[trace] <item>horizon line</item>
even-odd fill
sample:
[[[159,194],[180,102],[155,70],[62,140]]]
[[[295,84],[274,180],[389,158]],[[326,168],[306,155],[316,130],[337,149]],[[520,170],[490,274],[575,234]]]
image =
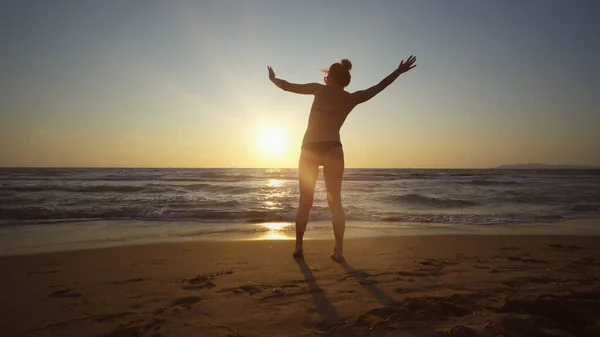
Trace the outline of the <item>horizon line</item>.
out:
[[[153,166],[4,166],[0,165],[0,169],[296,169],[299,167],[203,167],[181,166],[170,166],[159,167]],[[378,170],[391,169],[408,170],[412,169],[417,170],[449,170],[453,169],[476,170],[501,169],[509,169],[513,166],[524,166],[531,165],[550,166],[546,169],[561,169],[562,165],[566,169],[600,169],[600,166],[590,165],[566,164],[535,164],[505,164],[492,167],[442,167],[438,168],[426,167],[347,167],[344,169],[367,169]],[[514,169],[540,169],[538,168],[534,168],[523,167]]]

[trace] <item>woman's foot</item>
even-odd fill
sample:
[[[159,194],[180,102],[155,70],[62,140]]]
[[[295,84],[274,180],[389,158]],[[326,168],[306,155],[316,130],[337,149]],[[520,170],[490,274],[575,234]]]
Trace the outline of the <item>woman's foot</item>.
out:
[[[332,259],[337,262],[343,262],[345,261],[345,257],[344,259],[343,254],[342,254],[335,253],[330,255],[331,259]]]
[[[330,257],[337,262],[341,262],[345,261],[344,257],[343,256],[343,250],[340,248],[336,247],[334,250],[334,252]]]
[[[334,247],[334,251],[332,255],[330,255],[331,258],[337,262],[341,262],[345,261],[344,257],[343,256],[343,245],[336,241],[336,243]]]
[[[297,244],[294,251],[293,256],[295,258],[303,258],[303,247],[300,243],[300,245]]]

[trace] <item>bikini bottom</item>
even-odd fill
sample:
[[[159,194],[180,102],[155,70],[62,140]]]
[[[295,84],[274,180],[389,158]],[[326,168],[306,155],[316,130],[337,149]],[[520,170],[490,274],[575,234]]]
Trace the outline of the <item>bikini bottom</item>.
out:
[[[301,149],[309,151],[320,157],[326,154],[331,150],[338,147],[342,147],[341,142],[337,141],[321,141],[317,142],[307,142],[302,145]]]

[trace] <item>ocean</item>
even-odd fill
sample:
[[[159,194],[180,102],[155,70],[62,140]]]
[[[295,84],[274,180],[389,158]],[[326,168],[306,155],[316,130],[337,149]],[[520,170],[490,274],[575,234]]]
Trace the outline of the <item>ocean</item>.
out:
[[[298,199],[297,169],[248,169],[56,168],[0,168],[0,243],[2,250],[13,249],[26,241],[33,248],[52,240],[52,244],[128,241],[135,239],[194,238],[244,238],[279,231],[271,238],[287,238],[293,236],[293,222]],[[600,170],[427,169],[346,169],[342,197],[347,216],[349,236],[378,235],[397,230],[423,232],[430,227],[434,233],[440,229],[494,231],[516,225],[559,223],[571,219],[600,217]],[[323,178],[320,171],[311,218],[308,233],[330,235],[329,215]]]

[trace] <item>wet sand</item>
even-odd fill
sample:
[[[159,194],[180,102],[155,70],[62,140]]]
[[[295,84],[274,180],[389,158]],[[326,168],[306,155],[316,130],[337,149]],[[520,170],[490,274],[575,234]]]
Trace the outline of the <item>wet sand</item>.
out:
[[[457,236],[418,236],[352,239],[346,242],[346,263],[338,263],[328,258],[333,241],[319,240],[305,242],[305,259],[291,258],[293,241],[184,242],[0,257],[2,299],[0,317],[0,336],[374,336],[600,336],[600,238],[588,236],[478,236],[461,235]]]

